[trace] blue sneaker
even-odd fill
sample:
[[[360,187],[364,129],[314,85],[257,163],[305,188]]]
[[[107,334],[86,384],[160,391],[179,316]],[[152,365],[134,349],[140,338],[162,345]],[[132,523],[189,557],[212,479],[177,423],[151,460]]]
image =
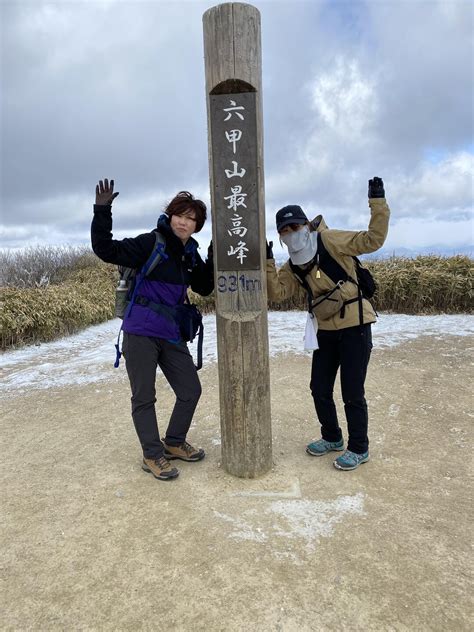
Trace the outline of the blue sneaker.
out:
[[[337,442],[329,442],[323,439],[321,439],[316,441],[309,444],[306,448],[306,452],[312,456],[321,456],[331,451],[342,451],[344,448],[344,443],[343,439]]]
[[[369,452],[367,451],[361,454],[358,454],[348,450],[346,450],[343,455],[339,456],[333,463],[336,468],[342,470],[352,470],[356,469],[359,465],[368,461],[369,459]]]

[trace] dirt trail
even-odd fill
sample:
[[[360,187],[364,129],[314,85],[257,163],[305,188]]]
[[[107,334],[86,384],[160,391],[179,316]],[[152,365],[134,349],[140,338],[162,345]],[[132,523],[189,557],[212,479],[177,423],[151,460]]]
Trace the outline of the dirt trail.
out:
[[[139,448],[129,416],[129,394],[126,382],[39,391],[2,400],[2,432],[2,630],[137,630],[144,629],[233,631],[388,630],[471,630],[473,613],[470,555],[472,512],[472,474],[470,365],[473,337],[423,337],[393,349],[374,350],[367,385],[370,413],[371,461],[350,474],[334,470],[331,455],[314,459],[305,454],[304,445],[318,433],[308,389],[310,357],[280,356],[271,361],[274,470],[259,480],[240,480],[226,474],[220,466],[218,385],[215,365],[201,371],[204,392],[189,440],[206,448],[207,458],[199,464],[180,464],[180,479],[171,483],[158,482],[141,471]],[[158,394],[161,428],[172,403],[172,394],[159,377]]]

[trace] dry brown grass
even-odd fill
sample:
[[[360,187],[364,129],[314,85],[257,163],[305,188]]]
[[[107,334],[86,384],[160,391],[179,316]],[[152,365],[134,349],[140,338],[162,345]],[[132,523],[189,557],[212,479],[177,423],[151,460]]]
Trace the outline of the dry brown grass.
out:
[[[49,285],[63,282],[75,270],[96,264],[96,258],[91,249],[85,246],[31,246],[17,251],[0,251],[0,287],[32,288],[45,287]]]
[[[420,256],[413,259],[396,257],[367,263],[367,267],[371,270],[377,282],[378,288],[374,301],[377,310],[413,314],[446,313],[468,313],[473,311],[473,260],[466,256],[441,257],[433,256]]]
[[[65,281],[57,285],[35,288],[2,288],[2,309],[0,315],[1,349],[15,345],[48,340],[72,333],[90,325],[102,322],[113,317],[114,305],[114,290],[117,278],[116,267],[101,262],[97,259],[85,257],[80,263],[82,267],[69,272]],[[421,256],[414,259],[396,257],[382,260],[375,260],[364,263],[372,272],[379,287],[373,302],[378,311],[414,314],[447,313],[471,313],[473,309],[473,260],[466,256],[443,257],[437,256]],[[268,308],[279,310],[306,309],[306,299],[303,289],[292,299],[279,304],[270,303]],[[197,303],[203,313],[214,312],[214,297],[200,297],[191,293],[191,300]]]
[[[2,288],[2,308],[0,316],[1,349],[18,345],[50,340],[75,332],[90,325],[102,322],[113,317],[113,299],[116,275],[114,266],[96,262],[94,265],[74,271],[68,276],[67,280],[60,284],[37,288]]]

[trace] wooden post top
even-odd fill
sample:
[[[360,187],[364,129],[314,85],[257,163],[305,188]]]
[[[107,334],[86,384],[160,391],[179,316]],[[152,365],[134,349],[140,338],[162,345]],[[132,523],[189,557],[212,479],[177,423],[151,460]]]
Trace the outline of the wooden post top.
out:
[[[208,9],[203,16],[206,76],[206,90],[208,94],[230,93],[261,90],[261,50],[260,27],[260,13],[257,8],[249,4],[241,3],[224,3]],[[248,89],[244,89],[244,84],[248,84]],[[240,85],[236,86],[236,79]]]

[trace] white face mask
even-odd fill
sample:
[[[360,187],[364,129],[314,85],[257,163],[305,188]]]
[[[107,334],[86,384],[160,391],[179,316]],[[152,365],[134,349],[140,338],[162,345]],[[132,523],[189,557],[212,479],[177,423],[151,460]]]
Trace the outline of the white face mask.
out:
[[[287,247],[290,251],[297,252],[304,248],[308,242],[309,236],[309,230],[308,226],[303,226],[302,228],[296,231],[287,232],[281,236],[281,240]]]
[[[310,261],[315,256],[317,248],[317,232],[310,232],[309,227],[305,225],[303,228],[297,231],[291,231],[280,236],[282,241],[287,247],[292,262],[297,265],[301,265]]]

